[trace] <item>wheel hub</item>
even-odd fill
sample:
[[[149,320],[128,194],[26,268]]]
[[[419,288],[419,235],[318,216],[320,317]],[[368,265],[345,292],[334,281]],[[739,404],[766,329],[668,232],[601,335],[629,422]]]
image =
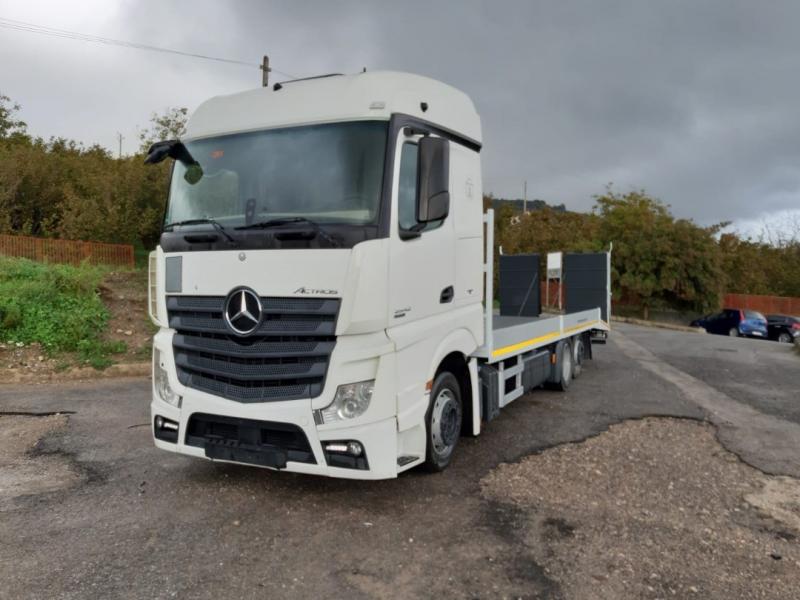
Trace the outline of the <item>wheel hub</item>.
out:
[[[444,389],[437,395],[432,409],[431,430],[433,445],[438,454],[445,453],[453,448],[459,434],[458,409],[457,403],[454,395],[452,391],[448,389]]]

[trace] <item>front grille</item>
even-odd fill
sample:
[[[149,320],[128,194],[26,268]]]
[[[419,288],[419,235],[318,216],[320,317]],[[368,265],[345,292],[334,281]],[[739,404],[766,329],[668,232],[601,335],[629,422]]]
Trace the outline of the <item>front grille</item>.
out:
[[[198,413],[191,414],[186,431],[185,443],[190,446],[206,448],[207,454],[210,447],[224,448],[230,454],[224,458],[242,462],[252,462],[262,465],[262,461],[251,459],[260,454],[277,452],[285,456],[285,460],[314,464],[316,461],[307,438],[301,428],[293,424],[243,419]]]
[[[222,318],[226,297],[192,296],[167,296],[167,305],[170,327],[176,330],[173,345],[178,378],[183,385],[240,402],[260,402],[317,397],[322,391],[329,362],[335,343],[335,327],[340,301],[336,299],[296,298],[261,298],[263,318],[258,330],[245,338],[231,334]]]

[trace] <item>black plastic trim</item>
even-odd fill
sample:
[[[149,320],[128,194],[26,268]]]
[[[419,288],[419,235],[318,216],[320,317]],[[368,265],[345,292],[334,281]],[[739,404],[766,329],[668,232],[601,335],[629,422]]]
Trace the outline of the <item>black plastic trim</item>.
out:
[[[170,296],[166,298],[169,326],[177,331],[173,336],[173,349],[178,379],[185,386],[242,403],[252,403],[313,398],[322,393],[336,339],[335,331],[340,303],[339,298],[261,297],[262,324],[249,336],[235,336],[225,325],[223,315],[226,300],[224,296]]]
[[[185,445],[204,448],[207,457],[276,468],[284,468],[287,461],[313,464],[317,463],[307,437],[302,429],[294,424],[286,423],[245,419],[201,413],[193,413],[190,417],[186,428]]]

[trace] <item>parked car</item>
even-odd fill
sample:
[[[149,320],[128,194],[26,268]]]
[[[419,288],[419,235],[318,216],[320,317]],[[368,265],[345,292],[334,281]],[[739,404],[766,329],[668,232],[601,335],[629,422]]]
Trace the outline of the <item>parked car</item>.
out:
[[[766,339],[768,335],[767,320],[762,314],[756,311],[726,308],[719,313],[707,315],[692,322],[691,326],[704,328],[709,333],[722,335],[754,337]]]
[[[785,315],[767,315],[767,319],[768,335],[769,339],[785,343],[791,343],[800,337],[800,317],[789,316]]]

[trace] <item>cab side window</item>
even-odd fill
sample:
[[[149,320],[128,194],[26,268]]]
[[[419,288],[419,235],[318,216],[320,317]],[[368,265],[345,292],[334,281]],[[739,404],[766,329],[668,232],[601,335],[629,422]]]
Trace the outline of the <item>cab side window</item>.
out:
[[[418,145],[414,143],[407,142],[402,145],[398,186],[398,209],[399,225],[401,230],[410,230],[417,224],[415,215],[417,190]]]
[[[400,231],[408,231],[423,232],[438,228],[442,225],[444,219],[421,224],[416,219],[416,212],[418,173],[418,144],[411,142],[405,142],[401,149],[399,178],[398,183],[398,219]]]

